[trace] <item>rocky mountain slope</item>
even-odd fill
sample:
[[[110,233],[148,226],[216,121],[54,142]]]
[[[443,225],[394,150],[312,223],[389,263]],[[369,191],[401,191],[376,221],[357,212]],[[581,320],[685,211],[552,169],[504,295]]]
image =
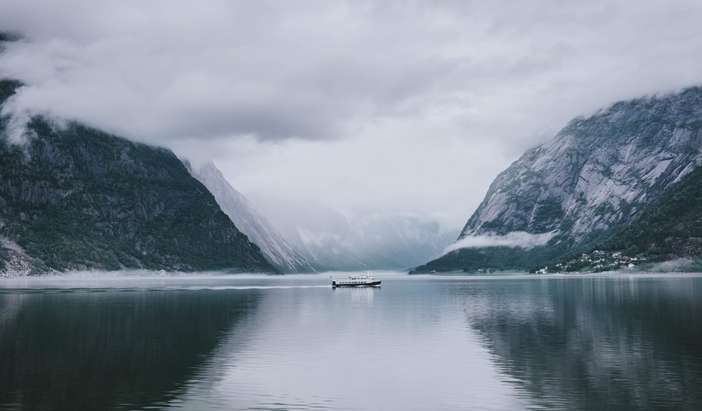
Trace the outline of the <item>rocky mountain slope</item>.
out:
[[[276,231],[268,220],[260,214],[251,202],[242,194],[233,188],[215,165],[210,162],[192,170],[192,175],[202,183],[214,196],[221,209],[227,214],[238,229],[248,236],[251,241],[258,245],[269,262],[282,272],[312,272],[316,271],[315,267],[299,252],[295,249]]]
[[[135,143],[73,122],[59,125],[41,116],[32,117],[26,125],[21,143],[13,143],[8,135],[11,118],[6,114],[0,117],[0,272],[25,274],[84,269],[114,270],[128,268],[183,270],[275,271],[255,245],[249,241],[220,209],[214,198],[201,183],[194,179],[176,156],[168,150]],[[15,81],[0,81],[0,104],[4,105],[20,85]]]
[[[668,194],[668,190],[699,166],[702,161],[702,88],[693,87],[674,94],[642,98],[618,103],[589,117],[574,119],[550,141],[531,149],[496,178],[482,203],[467,222],[453,251],[417,269],[421,272],[430,271],[497,269],[527,269],[555,261],[566,255],[590,248],[612,235],[612,230],[634,221],[644,208]],[[504,238],[516,238],[505,246]]]
[[[702,166],[684,177],[657,200],[645,207],[631,223],[611,230],[610,236],[593,245],[587,250],[574,256],[567,256],[555,264],[541,268],[543,272],[556,271],[602,271],[618,269],[624,267],[651,267],[658,263],[677,260],[676,264],[665,266],[669,269],[699,270],[701,267],[698,260],[702,253]]]
[[[618,230],[606,243],[608,250],[620,251],[626,255],[637,256],[644,256],[650,260],[662,261],[678,257],[694,257],[702,255],[702,168],[698,168],[683,178],[663,196],[642,211],[633,224],[627,225]]]

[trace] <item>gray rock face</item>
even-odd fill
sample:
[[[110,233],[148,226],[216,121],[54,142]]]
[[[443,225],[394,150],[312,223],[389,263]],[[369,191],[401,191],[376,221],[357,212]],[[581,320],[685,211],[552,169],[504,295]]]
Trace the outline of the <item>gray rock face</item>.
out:
[[[702,143],[702,88],[692,88],[678,94],[657,98],[645,98],[617,104],[589,118],[574,120],[552,140],[529,151],[496,178],[484,200],[463,229],[461,237],[479,234],[504,234],[515,231],[538,233],[555,231],[562,237],[578,241],[590,234],[630,220],[640,207],[652,201],[670,185],[694,169],[700,163]]]
[[[76,123],[59,126],[41,117],[33,117],[26,126],[27,141],[20,145],[8,142],[7,129],[9,116],[0,117],[0,271],[26,273],[88,269],[112,270],[134,268],[192,271],[196,270],[275,271],[256,246],[247,239],[220,209],[212,196],[205,187],[192,177],[177,157],[168,150],[131,142]],[[15,82],[0,81],[0,105],[20,86]]]
[[[238,229],[248,236],[251,241],[258,245],[268,261],[282,272],[312,272],[316,271],[315,267],[298,251],[291,246],[274,228],[270,222],[258,212],[252,203],[242,194],[233,188],[213,163],[208,163],[192,171],[193,176],[201,182],[211,192],[222,209],[229,217]]]
[[[702,187],[702,167],[698,167],[672,186],[657,200],[642,209],[632,222],[611,230],[611,235],[592,245],[589,250],[574,256],[569,256],[556,263],[540,268],[540,272],[589,271],[609,271],[624,267],[660,271],[702,271],[702,265]]]
[[[539,250],[543,258],[570,251],[587,242],[595,241],[597,237],[611,228],[631,222],[640,210],[657,199],[673,184],[695,169],[702,161],[702,88],[694,87],[675,94],[644,98],[618,103],[587,118],[578,118],[572,121],[551,140],[528,151],[495,179],[483,201],[462,230],[459,241],[478,236],[496,238],[518,232],[533,234],[551,233],[546,247],[560,249],[552,253]]]

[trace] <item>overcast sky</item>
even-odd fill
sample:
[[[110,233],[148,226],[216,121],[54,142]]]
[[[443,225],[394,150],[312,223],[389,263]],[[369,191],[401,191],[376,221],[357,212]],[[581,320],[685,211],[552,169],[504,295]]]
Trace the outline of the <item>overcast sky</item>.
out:
[[[527,148],[550,137],[573,116],[589,113],[618,99],[666,91],[702,82],[702,1],[559,1],[319,1],[271,2],[260,1],[0,0],[0,30],[20,32],[26,39],[9,47],[0,61],[0,74],[24,80],[28,85],[15,102],[14,108],[80,120],[133,139],[166,146],[196,161],[213,159],[237,188],[253,198],[285,206],[285,202],[319,201],[328,205],[427,215],[451,225],[462,225],[480,201],[493,177]]]

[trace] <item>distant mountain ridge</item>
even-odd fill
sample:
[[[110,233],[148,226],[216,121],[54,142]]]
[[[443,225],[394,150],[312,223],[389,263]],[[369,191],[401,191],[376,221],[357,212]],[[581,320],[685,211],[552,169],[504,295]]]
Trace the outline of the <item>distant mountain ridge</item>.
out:
[[[245,196],[232,187],[214,163],[210,162],[196,168],[191,168],[192,175],[202,183],[214,196],[217,202],[222,209],[230,218],[237,228],[247,235],[251,241],[258,245],[268,261],[280,271],[289,273],[302,272],[312,272],[317,271],[316,267],[286,241],[275,229],[272,225],[255,207]]]
[[[565,256],[589,249],[611,237],[613,229],[634,222],[644,209],[658,200],[702,163],[702,87],[692,87],[677,93],[636,99],[617,103],[587,118],[578,118],[572,121],[551,140],[528,151],[495,179],[483,201],[467,222],[459,237],[458,242],[471,238],[498,239],[514,233],[524,233],[535,236],[549,234],[550,238],[545,244],[532,247],[474,247],[458,249],[418,268],[417,272],[457,270],[492,270],[529,269],[558,261]]]
[[[54,271],[140,269],[189,271],[208,270],[275,272],[258,247],[236,228],[204,186],[192,177],[177,157],[169,150],[132,142],[74,122],[58,125],[41,116],[33,116],[26,125],[26,142],[20,145],[8,141],[9,116],[0,116],[0,273],[37,274]],[[3,79],[0,83],[0,108],[22,84]]]
[[[286,207],[287,217],[276,215],[275,226],[288,242],[298,250],[320,270],[406,270],[439,254],[456,236],[459,230],[447,230],[438,222],[433,219],[410,213],[392,213],[375,210],[364,210],[358,209],[340,210],[310,201],[303,204],[290,204]]]

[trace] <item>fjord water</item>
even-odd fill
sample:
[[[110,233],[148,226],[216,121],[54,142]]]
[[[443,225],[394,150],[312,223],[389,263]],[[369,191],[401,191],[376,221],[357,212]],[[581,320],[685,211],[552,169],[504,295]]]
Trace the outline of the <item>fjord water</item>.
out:
[[[702,277],[694,275],[515,276],[487,277],[413,277],[397,274],[383,276],[383,289],[330,289],[326,276],[260,277],[253,276],[215,277],[116,278],[104,281],[87,278],[0,281],[0,410],[29,409],[183,409],[206,410],[253,409],[467,409],[503,410],[524,409],[702,409]]]

